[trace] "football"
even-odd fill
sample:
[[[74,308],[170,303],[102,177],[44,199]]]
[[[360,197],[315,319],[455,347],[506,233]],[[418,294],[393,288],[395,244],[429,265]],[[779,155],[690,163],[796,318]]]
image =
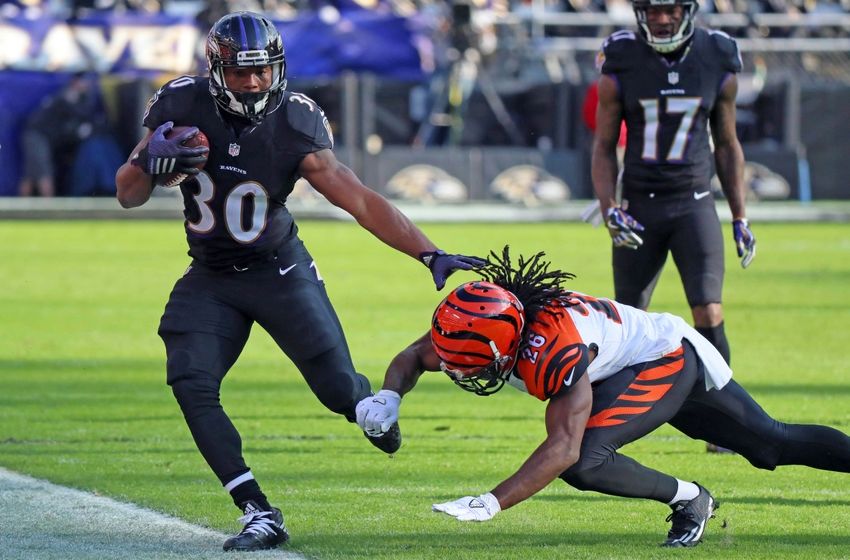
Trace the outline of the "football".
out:
[[[177,186],[186,180],[189,176],[189,174],[173,172],[156,176],[156,185],[169,188]],[[183,142],[183,146],[191,147],[204,146],[209,148],[209,141],[205,134],[200,130],[194,137],[190,138]],[[171,138],[192,127],[184,126],[176,126],[166,134],[166,138]],[[205,160],[195,166],[199,169],[202,169],[207,161]]]

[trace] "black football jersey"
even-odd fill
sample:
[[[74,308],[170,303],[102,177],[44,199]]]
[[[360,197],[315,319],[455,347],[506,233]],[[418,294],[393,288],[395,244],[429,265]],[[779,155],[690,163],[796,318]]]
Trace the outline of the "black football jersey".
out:
[[[242,267],[268,259],[286,239],[296,234],[297,229],[284,203],[299,177],[298,168],[303,158],[308,154],[333,147],[333,139],[325,114],[314,101],[301,93],[285,92],[281,105],[255,127],[246,121],[220,112],[209,90],[208,77],[183,76],[167,83],[152,97],[144,116],[144,126],[154,130],[163,122],[174,121],[175,126],[196,126],[209,138],[210,150],[206,165],[199,175],[180,186],[184,201],[185,228],[190,256],[198,262],[214,268]]]
[[[737,44],[725,33],[698,28],[683,54],[673,62],[657,52],[632,31],[618,31],[607,38],[603,45],[601,72],[612,76],[617,82],[627,130],[627,137],[623,181],[625,191],[641,191],[664,192],[707,189],[712,172],[711,151],[709,140],[709,118],[721,88],[729,74],[741,72],[742,64]]]

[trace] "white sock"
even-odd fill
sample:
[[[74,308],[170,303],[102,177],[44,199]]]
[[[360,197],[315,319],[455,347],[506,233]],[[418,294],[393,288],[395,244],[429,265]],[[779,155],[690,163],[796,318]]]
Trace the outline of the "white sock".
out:
[[[672,505],[678,502],[683,501],[687,502],[697,497],[699,493],[699,487],[695,484],[691,482],[688,482],[677,479],[678,487],[676,494],[668,504]]]

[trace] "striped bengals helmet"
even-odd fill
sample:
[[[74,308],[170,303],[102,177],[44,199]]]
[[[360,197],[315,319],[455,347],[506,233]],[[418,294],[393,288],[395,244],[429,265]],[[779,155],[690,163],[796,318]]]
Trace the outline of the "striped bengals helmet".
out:
[[[513,293],[490,282],[477,281],[464,284],[456,289],[439,304],[432,318],[431,339],[433,347],[441,361],[441,368],[460,388],[480,395],[489,395],[501,389],[514,365],[521,339],[524,322],[523,306]]]

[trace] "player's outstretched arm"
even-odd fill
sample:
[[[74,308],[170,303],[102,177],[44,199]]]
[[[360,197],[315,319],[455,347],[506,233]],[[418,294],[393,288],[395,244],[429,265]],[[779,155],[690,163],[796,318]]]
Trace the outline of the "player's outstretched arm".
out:
[[[443,512],[462,521],[487,521],[500,512],[536,494],[576,462],[579,457],[582,438],[592,405],[592,394],[589,380],[586,375],[581,377],[569,391],[550,399],[546,412],[547,438],[532,454],[514,475],[507,479],[490,492],[477,497],[467,496],[454,501],[432,505],[433,511]]]
[[[429,331],[400,352],[391,362],[387,369],[381,391],[374,396],[366,397],[357,404],[356,411],[357,422],[361,429],[370,435],[376,436],[385,432],[398,420],[401,398],[413,388],[421,375],[426,371],[440,371],[439,359],[431,346]]]
[[[437,289],[442,289],[448,277],[456,270],[469,270],[485,263],[480,259],[441,252],[430,239],[397,208],[379,194],[365,186],[349,168],[337,160],[332,151],[326,149],[305,156],[299,168],[300,174],[331,203],[352,215],[360,225],[386,244],[418,260],[427,266],[431,272]]]

